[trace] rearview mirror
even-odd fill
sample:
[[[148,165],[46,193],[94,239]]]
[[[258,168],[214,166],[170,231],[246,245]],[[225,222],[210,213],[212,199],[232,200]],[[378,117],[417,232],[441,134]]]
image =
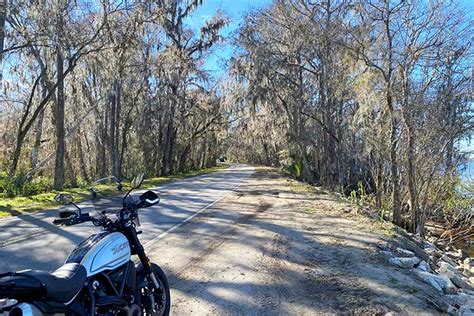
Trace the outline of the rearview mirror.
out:
[[[136,188],[140,187],[144,179],[144,175],[145,174],[141,173],[137,175],[132,179],[131,184],[132,189],[136,189]]]
[[[54,198],[55,201],[61,204],[66,205],[71,204],[73,200],[72,194],[71,196],[70,194],[58,193]]]
[[[141,194],[139,198],[142,203],[144,203],[145,207],[148,207],[156,204],[159,203],[160,199],[156,193],[150,190],[149,190]]]

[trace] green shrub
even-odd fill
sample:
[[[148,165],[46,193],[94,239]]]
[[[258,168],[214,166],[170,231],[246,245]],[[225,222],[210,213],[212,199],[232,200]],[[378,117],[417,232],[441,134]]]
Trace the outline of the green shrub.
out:
[[[5,191],[7,186],[8,176],[6,172],[4,171],[0,171],[0,192],[4,192]]]
[[[355,204],[360,207],[363,207],[366,202],[367,198],[367,197],[364,185],[363,185],[362,181],[359,181],[357,186],[357,190],[352,190],[350,193],[349,199],[352,204]]]
[[[29,182],[26,182],[21,188],[21,195],[25,196],[29,196],[41,193],[52,190],[53,186],[52,180],[50,178],[42,176],[38,176],[33,179]]]
[[[3,189],[4,194],[8,197],[13,197],[17,196],[21,194],[21,187],[20,183],[21,181],[21,177],[17,176],[18,177],[8,177],[4,179],[3,184],[4,188]]]
[[[283,151],[279,152],[279,162],[281,166],[281,171],[286,174],[297,179],[301,179],[301,178],[303,171],[303,162],[301,157],[295,157],[291,155],[290,155],[288,151]]]
[[[297,158],[294,164],[294,165],[295,174],[293,175],[297,178],[300,178],[302,174],[303,166],[302,159]]]
[[[29,196],[48,191],[53,188],[52,180],[49,178],[43,176],[39,176],[34,178],[30,181],[23,183],[22,176],[19,175],[15,177],[9,177],[6,172],[0,172],[0,192],[3,197]]]

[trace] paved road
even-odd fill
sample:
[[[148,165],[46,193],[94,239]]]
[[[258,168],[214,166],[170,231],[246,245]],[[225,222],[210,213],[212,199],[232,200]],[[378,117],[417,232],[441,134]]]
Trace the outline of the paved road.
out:
[[[97,230],[90,222],[68,227],[58,227],[52,224],[52,220],[57,216],[57,210],[35,214],[9,218],[0,220],[0,272],[32,268],[42,270],[52,270],[61,265],[68,254],[79,242]],[[176,225],[218,200],[241,184],[243,180],[253,173],[253,168],[245,165],[236,164],[222,171],[177,181],[155,188],[161,199],[160,204],[140,211],[141,228],[144,233],[139,237],[144,245],[149,244],[158,237]],[[121,201],[119,197],[108,199],[103,199],[93,205],[90,201],[79,204],[84,211],[91,211],[99,209],[113,209],[120,205]],[[179,229],[186,229],[185,226]]]
[[[389,265],[379,249],[380,245],[409,245],[413,251],[414,244],[398,237],[387,237],[388,226],[366,219],[352,206],[342,201],[334,194],[321,190],[307,190],[272,171],[260,169],[250,178],[253,168],[242,165],[236,165],[228,170],[172,183],[158,188],[162,197],[161,205],[141,211],[144,235],[140,235],[147,247],[149,259],[164,269],[170,284],[173,315],[292,315],[350,314],[359,315],[392,314],[423,315],[439,314],[432,302],[445,302],[446,297],[414,276],[411,271]],[[34,216],[0,221],[0,270],[30,267],[53,269],[62,263],[63,259],[75,244],[96,230],[87,223],[71,227],[56,227],[50,223],[52,211]],[[162,239],[153,240],[198,213],[200,214]],[[103,202],[103,206],[118,203],[116,200]],[[233,194],[226,194],[243,183]]]

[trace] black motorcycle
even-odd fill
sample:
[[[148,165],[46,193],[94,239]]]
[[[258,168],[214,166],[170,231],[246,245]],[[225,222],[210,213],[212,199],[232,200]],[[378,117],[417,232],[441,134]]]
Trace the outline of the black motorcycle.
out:
[[[160,267],[149,260],[137,236],[141,231],[136,230],[139,225],[138,210],[159,203],[160,199],[153,191],[146,191],[136,200],[130,196],[131,190],[139,188],[143,180],[143,175],[139,175],[132,182],[132,187],[123,198],[123,206],[114,219],[109,218],[104,210],[99,216],[92,216],[87,213],[82,213],[81,209],[73,203],[72,195],[58,194],[55,198],[59,203],[74,205],[78,211],[62,211],[59,218],[54,220],[54,224],[67,226],[87,222],[91,222],[102,229],[82,242],[70,253],[63,266],[51,273],[43,271],[28,270],[0,274],[0,315],[18,316],[59,314],[72,315],[170,315],[170,292],[166,276]],[[132,255],[136,255],[139,259],[137,264],[132,259]]]

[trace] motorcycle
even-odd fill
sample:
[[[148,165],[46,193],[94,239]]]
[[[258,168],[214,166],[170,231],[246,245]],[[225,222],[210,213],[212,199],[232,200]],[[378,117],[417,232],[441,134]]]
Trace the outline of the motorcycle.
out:
[[[166,276],[160,267],[149,260],[138,237],[141,232],[137,228],[140,224],[137,210],[159,204],[160,198],[152,191],[147,191],[139,196],[138,200],[129,195],[133,190],[139,188],[143,181],[143,175],[139,175],[132,180],[131,188],[122,199],[123,205],[114,218],[109,218],[105,210],[96,217],[83,212],[73,201],[72,195],[58,194],[54,199],[62,204],[75,206],[75,211],[64,210],[60,212],[59,218],[54,220],[53,224],[68,226],[88,222],[102,229],[97,233],[92,235],[80,243],[69,255],[62,266],[52,273],[43,271],[27,270],[0,274],[0,315],[7,316],[72,315],[97,315],[101,316],[118,315],[136,316],[141,315],[170,315],[170,292]],[[136,264],[132,259],[132,254],[139,258]]]

